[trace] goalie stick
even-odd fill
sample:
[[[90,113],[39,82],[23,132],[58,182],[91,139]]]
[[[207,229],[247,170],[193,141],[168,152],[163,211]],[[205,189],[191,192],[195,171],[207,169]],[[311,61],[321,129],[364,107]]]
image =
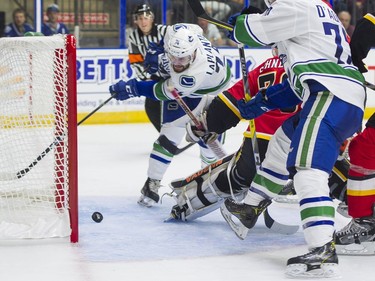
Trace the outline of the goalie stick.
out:
[[[6,172],[0,172],[0,181],[3,181],[19,179],[23,177],[29,172],[56,146],[65,139],[65,134],[62,134],[62,135],[55,137],[54,141],[41,153],[25,168],[14,173]],[[100,109],[112,99],[116,94],[113,94],[106,100],[86,116],[83,119],[77,123],[77,127],[85,121]]]
[[[222,28],[233,31],[233,26],[225,22],[215,19],[208,15],[201,4],[200,0],[187,0],[193,12],[196,16]],[[251,98],[248,92],[248,83],[246,67],[246,62],[243,43],[238,45],[239,49],[240,60],[241,66],[242,76],[244,87],[245,99],[248,100]],[[292,231],[289,225],[285,225],[277,222],[267,212],[267,216],[265,213],[265,220],[267,220],[266,226],[270,229],[277,231],[281,233],[288,233]],[[260,164],[259,150],[258,145],[256,139],[256,131],[254,119],[249,121],[252,142],[255,161],[256,165]],[[240,234],[230,225],[233,230],[239,238],[243,239],[246,237],[247,231],[242,229],[238,230]],[[297,228],[294,232],[295,232],[299,229]],[[227,220],[228,224],[230,222]]]
[[[187,105],[177,92],[175,88],[172,87],[168,90],[170,90],[173,96],[184,111],[190,118],[198,129],[204,131],[205,129],[199,121],[195,116]],[[226,156],[225,152],[220,145],[219,141],[216,139],[215,141],[211,142],[205,143],[215,154],[218,158],[222,158]]]

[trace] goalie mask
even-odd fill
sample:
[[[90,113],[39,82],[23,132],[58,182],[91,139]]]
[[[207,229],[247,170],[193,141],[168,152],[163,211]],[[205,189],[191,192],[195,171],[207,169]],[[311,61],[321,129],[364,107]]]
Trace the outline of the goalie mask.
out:
[[[181,72],[188,68],[195,58],[196,52],[198,45],[198,38],[196,34],[190,30],[185,28],[180,28],[171,36],[168,43],[167,42],[166,51],[169,59],[175,72]]]

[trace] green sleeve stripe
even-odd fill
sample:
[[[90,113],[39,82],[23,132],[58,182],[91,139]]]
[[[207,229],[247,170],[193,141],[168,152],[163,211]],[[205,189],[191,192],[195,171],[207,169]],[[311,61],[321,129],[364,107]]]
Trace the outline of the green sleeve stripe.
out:
[[[227,66],[227,70],[226,77],[218,86],[211,88],[198,90],[194,92],[201,95],[204,95],[217,92],[221,87],[222,89],[224,85],[228,83],[231,78],[231,71],[229,66]]]
[[[360,72],[353,69],[346,69],[332,62],[321,62],[311,63],[311,62],[307,64],[296,64],[293,68],[293,72],[297,75],[306,74],[312,73],[312,74],[316,73],[320,74],[337,75],[348,77],[359,81],[362,83],[364,82],[364,78],[362,74]]]
[[[170,100],[170,99],[165,93],[163,89],[163,83],[166,81],[160,81],[154,85],[154,96],[159,100]]]
[[[247,15],[241,15],[237,17],[235,31],[235,38],[242,43],[251,47],[257,47],[264,46],[252,38],[249,31],[248,31],[246,27],[245,16]]]

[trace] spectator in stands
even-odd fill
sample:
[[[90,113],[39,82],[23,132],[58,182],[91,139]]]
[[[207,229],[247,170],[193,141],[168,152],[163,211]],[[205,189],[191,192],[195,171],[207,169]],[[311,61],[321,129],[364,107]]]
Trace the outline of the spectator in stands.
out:
[[[207,38],[212,44],[214,46],[221,46],[225,43],[219,30],[216,26],[203,19],[199,18],[198,17],[197,23],[203,30],[203,36]]]
[[[334,11],[338,14],[341,11],[345,11],[343,10],[347,11],[348,9],[347,5],[346,0],[334,0],[333,3],[333,7]]]
[[[4,33],[5,37],[19,37],[23,36],[27,32],[33,32],[34,30],[32,26],[30,24],[26,23],[26,11],[20,8],[18,8],[13,11],[13,22],[8,24],[5,28]]]
[[[339,19],[344,27],[348,35],[351,37],[354,31],[355,27],[352,25],[351,24],[351,14],[347,11],[340,11],[338,14]]]
[[[231,7],[225,3],[224,3],[217,1],[201,1],[201,3],[206,12],[214,18],[222,21],[226,21],[231,12]]]
[[[54,4],[52,4],[47,7],[46,12],[47,18],[48,16],[48,21],[43,24],[42,29],[42,33],[47,36],[50,36],[56,34],[69,34],[69,30],[68,29],[64,23],[59,22],[59,13],[60,11],[58,5]]]
[[[229,5],[231,9],[231,13],[234,13],[239,12],[245,7],[244,2],[244,0],[231,0],[227,2],[227,5]],[[258,7],[259,6],[255,4],[255,6],[256,6]],[[254,3],[251,4],[254,5]],[[255,1],[250,1],[253,2]]]

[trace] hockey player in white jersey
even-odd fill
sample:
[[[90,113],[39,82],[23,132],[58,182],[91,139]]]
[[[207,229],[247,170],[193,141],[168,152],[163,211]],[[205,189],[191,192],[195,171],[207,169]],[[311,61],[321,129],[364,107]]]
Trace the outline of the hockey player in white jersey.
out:
[[[310,250],[307,254],[288,259],[286,274],[290,277],[333,277],[339,275],[338,262],[334,241],[334,205],[329,195],[328,178],[339,153],[340,145],[360,128],[362,122],[366,93],[363,85],[364,79],[360,72],[352,65],[349,45],[346,39],[346,32],[334,11],[320,0],[264,0],[269,8],[262,14],[242,15],[231,17],[230,23],[235,26],[230,36],[234,40],[250,46],[277,44],[279,55],[288,76],[288,81],[279,87],[269,87],[265,93],[259,93],[248,102],[239,102],[239,108],[243,118],[255,118],[268,110],[290,106],[290,104],[302,100],[301,118],[292,139],[287,162],[287,168],[294,177],[294,183],[300,204],[300,211],[305,239]],[[276,196],[272,189],[262,187],[250,189],[242,204],[227,199],[224,203],[223,210],[237,217],[243,225],[251,228],[270,200]]]
[[[171,91],[176,90],[194,114],[199,115],[217,94],[221,92],[229,86],[231,75],[230,69],[223,57],[202,34],[202,30],[198,25],[182,24],[176,24],[168,28],[164,41],[164,46],[160,46],[154,50],[150,50],[146,56],[145,63],[156,61],[156,66],[148,63],[147,68],[160,73],[162,80],[158,81],[140,81],[133,79],[126,82],[122,80],[110,87],[110,93],[116,93],[115,99],[122,100],[143,95],[156,100],[163,100],[163,108],[162,125],[159,138],[154,142],[152,151],[149,160],[148,177],[141,191],[142,195],[138,201],[139,204],[148,207],[159,201],[159,193],[160,183],[180,143],[185,135],[185,125],[191,119],[178,104]],[[202,166],[215,162],[218,157],[201,141],[200,146]]]

